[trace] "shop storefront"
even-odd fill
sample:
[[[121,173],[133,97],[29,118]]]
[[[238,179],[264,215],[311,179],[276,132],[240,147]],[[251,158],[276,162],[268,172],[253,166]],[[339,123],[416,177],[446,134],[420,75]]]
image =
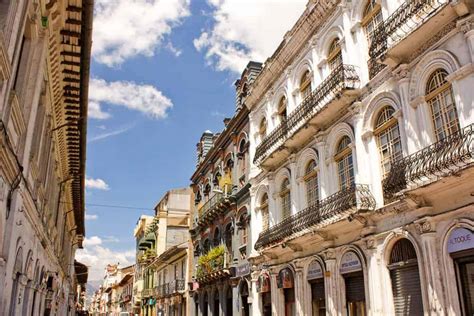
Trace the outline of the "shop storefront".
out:
[[[313,260],[308,267],[307,280],[310,284],[311,290],[311,296],[312,304],[311,302],[312,312],[312,316],[321,316],[326,315],[325,289],[324,278],[324,271],[321,264],[317,260]]]
[[[271,316],[272,314],[271,290],[270,276],[266,273],[262,273],[259,277],[257,281],[257,291],[261,297],[261,305],[262,315],[265,316]]]
[[[283,290],[285,311],[285,316],[292,316],[296,315],[295,297],[294,280],[293,272],[289,268],[285,268],[279,272],[278,277],[277,284],[278,288]]]
[[[388,267],[390,274],[395,314],[398,315],[422,315],[423,311],[422,294],[421,290],[420,277],[416,252],[411,242],[407,239],[404,238],[397,241],[393,247],[390,255],[390,259]]]
[[[456,276],[456,281],[462,314],[465,315],[474,315],[474,235],[472,231],[466,228],[456,228],[450,233],[447,246],[448,252],[453,260],[455,266]]]
[[[366,315],[366,302],[365,293],[364,278],[361,260],[357,254],[352,251],[348,251],[343,256],[341,262],[340,272],[344,279],[345,287],[347,316],[362,316]]]

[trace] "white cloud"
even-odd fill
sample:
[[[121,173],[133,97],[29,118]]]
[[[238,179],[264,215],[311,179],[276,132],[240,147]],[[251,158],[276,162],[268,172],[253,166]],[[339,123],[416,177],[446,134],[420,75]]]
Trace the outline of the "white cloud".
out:
[[[176,57],[178,57],[182,54],[182,50],[178,48],[177,48],[170,42],[168,42],[165,47]]]
[[[100,237],[96,236],[93,236],[89,238],[86,237],[83,242],[84,247],[89,246],[96,246],[102,244],[102,239]]]
[[[95,9],[93,39],[93,55],[96,61],[111,66],[116,66],[121,64],[127,59],[138,55],[153,56],[154,52],[162,43],[166,35],[170,34],[173,28],[179,25],[185,17],[189,16],[189,12],[190,0],[99,0],[95,2]]]
[[[119,251],[115,251],[103,245],[103,240],[97,236],[93,236],[90,238],[85,238],[83,244],[85,249],[79,249],[76,254],[76,259],[82,263],[89,267],[89,280],[92,281],[103,280],[106,265],[110,263],[120,263],[120,266],[126,266],[132,264],[135,260],[135,250]]]
[[[94,136],[92,136],[89,140],[88,138],[88,143],[90,143],[105,139],[111,137],[119,135],[126,132],[132,128],[134,126],[130,126],[122,128],[119,129],[104,133]]]
[[[142,84],[126,81],[118,81],[108,82],[102,79],[94,78],[90,80],[89,106],[93,107],[94,118],[100,118],[104,119],[110,117],[110,114],[102,111],[101,107],[103,102],[112,105],[125,107],[129,109],[139,111],[148,115],[153,118],[157,119],[166,117],[168,109],[172,107],[173,105],[170,99],[163,95],[163,93],[151,85]]]
[[[109,118],[111,117],[110,113],[104,112],[101,108],[99,103],[95,101],[89,101],[88,106],[88,117],[100,120],[104,120]]]
[[[85,216],[85,220],[96,220],[98,219],[98,215],[94,214],[87,214],[86,212]]]
[[[108,184],[103,180],[99,178],[95,179],[91,178],[86,178],[85,183],[86,188],[91,189],[104,190],[108,190],[110,189]]]
[[[205,52],[206,59],[219,70],[230,70],[240,73],[250,60],[263,62],[272,55],[283,38],[284,34],[290,29],[304,10],[307,0],[207,0],[212,9],[211,15],[214,21],[212,28],[203,30],[200,36],[194,40],[194,45],[197,50]]]

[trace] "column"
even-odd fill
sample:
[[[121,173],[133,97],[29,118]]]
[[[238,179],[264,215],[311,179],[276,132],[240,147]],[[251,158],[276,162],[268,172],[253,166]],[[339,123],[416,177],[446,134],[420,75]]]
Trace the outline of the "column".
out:
[[[319,180],[320,200],[330,195],[330,192],[328,178],[329,174],[326,162],[327,157],[326,156],[326,143],[321,136],[316,136],[315,139],[316,143],[315,146],[317,150],[319,159],[318,164],[319,170],[318,174]]]
[[[282,296],[281,291],[277,286],[277,279],[278,273],[276,273],[272,271],[271,273],[270,271],[271,285],[271,290],[272,310],[272,314],[277,315],[284,315],[284,300]]]
[[[425,280],[426,284],[421,284],[422,291],[428,292],[424,296],[428,298],[428,302],[424,301],[424,308],[426,313],[430,315],[445,315],[443,285],[440,273],[441,268],[439,260],[441,256],[436,249],[437,242],[436,237],[436,233],[434,229],[434,224],[428,219],[423,219],[419,221],[415,221],[415,226],[420,234],[422,247],[421,256],[418,260],[425,275]],[[421,278],[421,282],[423,282],[423,278]]]
[[[384,290],[383,282],[380,269],[380,254],[375,246],[375,241],[372,237],[366,240],[366,246],[367,272],[365,275],[367,279],[365,283],[368,285],[369,296],[366,301],[368,302],[368,308],[370,305],[370,315],[384,315],[388,314],[391,310],[384,310],[384,298],[387,294],[387,291]]]
[[[297,267],[295,273],[295,285],[294,283],[296,310],[296,315],[306,315],[305,310],[305,292],[303,267]]]
[[[259,273],[259,271],[253,271],[251,274],[251,287],[249,292],[249,297],[252,297],[251,315],[261,315],[261,297],[257,291],[257,285]]]
[[[401,104],[399,105],[402,112],[402,117],[399,121],[399,128],[403,142],[402,141],[403,150],[405,155],[415,152],[420,148],[420,140],[412,137],[408,137],[408,135],[420,135],[419,125],[420,123],[417,118],[416,107],[419,102],[411,102],[409,87],[410,83],[408,65],[402,64],[397,68],[397,72],[395,74],[395,78],[398,79],[398,84]]]
[[[301,208],[300,202],[298,196],[297,170],[296,161],[296,157],[293,153],[288,159],[289,163],[288,166],[290,170],[290,178],[291,202],[291,213],[292,215],[297,213]]]
[[[334,249],[329,249],[324,253],[324,257],[326,266],[325,279],[326,305],[327,309],[326,310],[327,315],[342,315],[341,305],[339,302],[339,297],[338,292],[339,290],[338,285],[338,281],[339,274],[336,267],[336,261]]]

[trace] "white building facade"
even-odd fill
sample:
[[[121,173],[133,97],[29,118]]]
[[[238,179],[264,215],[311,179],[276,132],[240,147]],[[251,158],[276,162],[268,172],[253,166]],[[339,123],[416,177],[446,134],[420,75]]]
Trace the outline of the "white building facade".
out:
[[[474,312],[473,282],[474,270],[474,171],[473,167],[474,149],[474,21],[472,1],[423,0],[411,1],[370,0],[366,1],[320,0],[309,2],[305,11],[250,87],[248,95],[243,102],[250,110],[251,208],[250,236],[253,247],[249,259],[252,265],[251,300],[250,315],[470,315]]]
[[[93,2],[86,0],[55,1],[39,0],[1,0],[0,5],[0,315],[75,315],[78,282],[83,283],[88,270],[82,264],[80,276],[75,269],[74,252],[80,248],[85,234],[84,217],[85,148],[86,137],[88,90]]]

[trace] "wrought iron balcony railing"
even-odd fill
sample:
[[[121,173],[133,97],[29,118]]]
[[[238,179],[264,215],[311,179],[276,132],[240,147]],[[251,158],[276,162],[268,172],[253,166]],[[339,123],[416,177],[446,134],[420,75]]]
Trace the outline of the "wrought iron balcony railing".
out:
[[[406,189],[410,185],[415,185],[419,182],[424,183],[429,183],[441,177],[445,177],[466,167],[474,163],[474,123],[463,129],[413,154],[394,162],[388,175],[383,182],[384,196],[387,200],[393,199],[394,195],[399,192]]]
[[[404,2],[389,18],[381,23],[374,31],[369,51],[369,56],[375,60],[383,57],[388,49],[390,47],[401,41],[414,31],[423,23],[436,12],[447,4],[450,0],[410,0]]]
[[[308,207],[297,213],[286,218],[279,223],[260,233],[259,237],[255,245],[255,249],[260,249],[282,241],[286,238],[294,235],[308,228],[321,224],[329,220],[336,219],[341,215],[348,211],[353,209],[362,210],[373,210],[376,206],[376,202],[367,185],[355,185],[349,188],[344,189]]]
[[[184,291],[185,287],[185,280],[183,279],[177,279],[172,281],[155,287],[154,291],[154,295],[156,298],[160,298],[173,295],[174,294],[181,292],[179,291]]]
[[[359,78],[353,65],[345,65],[341,64],[307,97],[303,100],[301,104],[288,115],[287,119],[283,121],[268,135],[264,139],[257,147],[254,160],[255,164],[260,164],[271,152],[283,144],[286,140],[300,129],[309,120],[321,111],[334,99],[340,96],[344,90],[354,89],[359,81]]]
[[[223,192],[214,192],[213,196],[201,206],[198,211],[199,216],[196,223],[197,226],[205,224],[213,220],[214,217],[220,213],[220,211],[224,210],[229,203],[229,199],[231,195],[231,190],[230,186],[226,186]]]

